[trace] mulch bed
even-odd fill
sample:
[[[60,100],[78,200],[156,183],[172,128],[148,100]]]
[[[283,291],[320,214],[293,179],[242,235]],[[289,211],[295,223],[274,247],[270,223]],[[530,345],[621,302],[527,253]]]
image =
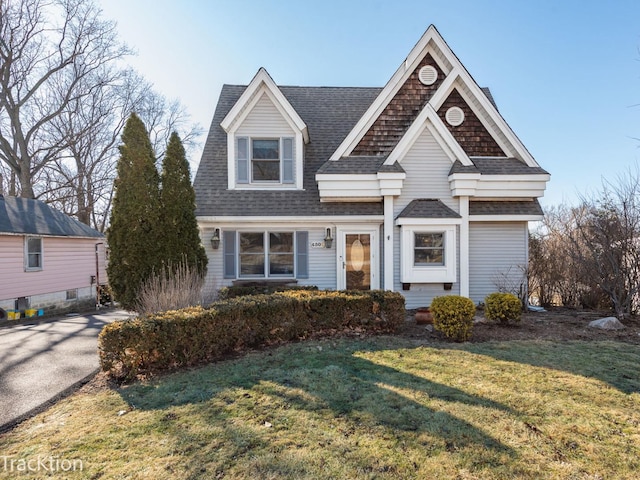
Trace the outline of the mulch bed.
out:
[[[528,312],[523,314],[520,323],[511,325],[502,325],[487,320],[482,316],[482,312],[478,312],[470,342],[475,343],[490,341],[530,340],[542,340],[565,341],[575,340],[590,341],[601,341],[605,340],[618,341],[635,344],[640,344],[640,317],[625,319],[622,323],[627,327],[623,330],[609,331],[588,327],[590,321],[601,318],[611,316],[611,313],[561,308],[553,308],[545,312]],[[408,310],[405,324],[398,330],[397,335],[409,338],[420,339],[428,343],[451,342],[429,325],[417,325],[414,318],[415,310]]]

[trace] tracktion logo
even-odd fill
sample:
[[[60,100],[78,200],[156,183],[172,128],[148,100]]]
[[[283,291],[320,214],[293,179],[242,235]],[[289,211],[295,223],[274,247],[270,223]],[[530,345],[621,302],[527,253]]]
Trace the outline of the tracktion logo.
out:
[[[8,456],[0,456],[0,470],[7,472],[60,472],[83,471],[83,461],[79,459],[65,459],[58,456],[52,455],[47,456],[41,455],[29,458],[18,458],[13,454]]]

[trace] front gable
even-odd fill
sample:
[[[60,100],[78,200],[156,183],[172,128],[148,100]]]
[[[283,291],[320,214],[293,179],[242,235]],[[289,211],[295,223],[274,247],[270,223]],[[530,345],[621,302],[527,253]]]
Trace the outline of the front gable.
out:
[[[372,158],[372,166],[381,158],[384,166],[402,165],[406,155],[425,129],[429,131],[449,157],[452,166],[457,163],[470,168],[466,171],[450,175],[448,183],[453,196],[490,196],[516,198],[541,196],[550,177],[539,166],[500,115],[489,93],[479,87],[447,45],[434,27],[430,26],[423,36],[369,108],[327,162],[347,164],[354,158]],[[365,178],[348,177],[345,173],[337,177],[324,174],[316,175],[322,201],[351,201],[362,196],[357,183]],[[507,165],[515,161],[525,168],[526,172],[507,171],[499,177],[490,177],[476,167],[473,158],[503,159]],[[375,179],[370,176],[366,191],[371,194]],[[336,181],[344,184],[339,196],[336,192]],[[402,192],[402,179],[397,179],[396,192]],[[339,169],[323,168],[324,172]],[[381,192],[377,197],[380,202],[383,196]],[[369,195],[367,201],[375,199]]]
[[[293,189],[300,190],[303,186],[304,144],[309,142],[308,127],[263,67],[262,67],[220,124],[227,134],[227,157],[228,189],[233,190],[237,189],[272,190]]]

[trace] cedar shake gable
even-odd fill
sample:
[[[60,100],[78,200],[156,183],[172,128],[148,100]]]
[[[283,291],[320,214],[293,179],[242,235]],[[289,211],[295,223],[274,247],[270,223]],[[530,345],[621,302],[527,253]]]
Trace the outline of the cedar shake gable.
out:
[[[506,157],[506,155],[483,124],[456,89],[454,89],[441,106],[438,111],[438,115],[468,156]],[[452,107],[459,107],[464,113],[464,120],[460,126],[453,126],[448,123],[445,117],[447,110]]]
[[[367,156],[388,155],[393,149],[426,104],[444,81],[445,75],[431,55],[427,54],[411,74],[393,98],[384,109],[353,151],[351,156]],[[437,81],[431,85],[424,85],[419,79],[419,72],[421,68],[428,65],[434,67],[438,73]]]

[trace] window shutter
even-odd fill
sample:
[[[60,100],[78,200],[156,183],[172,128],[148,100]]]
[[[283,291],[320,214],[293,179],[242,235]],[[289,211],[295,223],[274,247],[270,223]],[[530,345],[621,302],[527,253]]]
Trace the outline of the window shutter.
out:
[[[236,183],[249,183],[249,141],[248,137],[237,137],[236,154],[237,165],[236,172]]]
[[[223,278],[236,278],[236,231],[223,231]]]
[[[294,183],[294,138],[282,138],[282,164],[283,162],[282,173],[283,183]]]
[[[303,279],[309,278],[309,250],[308,231],[298,231],[296,234],[296,243],[297,247],[296,258],[296,278]]]

